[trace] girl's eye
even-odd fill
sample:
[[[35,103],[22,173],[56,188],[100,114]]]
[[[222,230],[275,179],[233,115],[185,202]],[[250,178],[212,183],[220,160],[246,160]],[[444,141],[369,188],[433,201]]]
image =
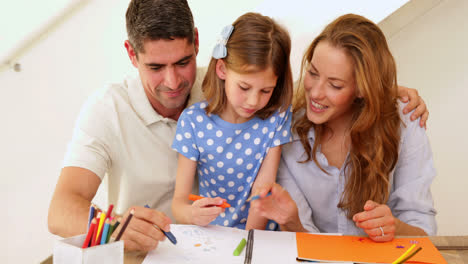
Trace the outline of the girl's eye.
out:
[[[248,88],[240,86],[239,87],[240,89],[244,91],[247,91],[248,89]]]

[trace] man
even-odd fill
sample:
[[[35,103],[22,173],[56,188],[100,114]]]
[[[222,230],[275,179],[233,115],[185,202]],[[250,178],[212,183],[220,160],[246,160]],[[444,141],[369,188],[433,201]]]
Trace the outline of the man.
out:
[[[172,216],[170,208],[175,182],[175,176],[177,165],[177,153],[170,148],[175,132],[178,117],[186,106],[201,99],[201,79],[204,74],[196,74],[196,56],[198,52],[198,33],[195,27],[190,9],[185,0],[131,0],[126,15],[128,39],[124,44],[132,64],[138,69],[140,79],[127,79],[123,83],[112,85],[106,89],[95,93],[85,105],[77,122],[73,137],[66,154],[62,170],[50,205],[48,223],[50,232],[65,237],[85,233],[86,229],[90,204],[105,174],[108,174],[108,193],[109,203],[115,204],[115,213],[126,216],[131,208],[135,208],[135,214],[123,236],[126,249],[147,251],[156,248],[158,241],[164,240],[164,235],[151,224],[155,224],[168,232]],[[144,208],[145,203],[160,211]]]
[[[123,83],[111,85],[104,90],[97,91],[85,104],[76,125],[72,141],[70,142],[61,173],[50,205],[48,221],[50,232],[65,237],[86,233],[89,208],[104,175],[108,174],[108,201],[115,206],[114,213],[126,217],[131,209],[135,210],[134,216],[121,239],[125,240],[125,250],[149,251],[156,248],[159,241],[163,240],[164,236],[153,224],[169,232],[172,215],[170,208],[175,182],[177,163],[177,153],[170,148],[176,129],[177,119],[185,107],[201,99],[201,87],[202,73],[197,74],[196,57],[198,50],[198,32],[194,25],[192,15],[186,0],[131,0],[126,15],[128,39],[124,44],[132,64],[138,69],[139,79],[126,79]],[[425,106],[415,90],[406,91],[413,99],[412,109],[419,104],[417,111],[420,116],[425,110]],[[146,203],[153,209],[143,208]],[[120,230],[121,224],[114,234]]]

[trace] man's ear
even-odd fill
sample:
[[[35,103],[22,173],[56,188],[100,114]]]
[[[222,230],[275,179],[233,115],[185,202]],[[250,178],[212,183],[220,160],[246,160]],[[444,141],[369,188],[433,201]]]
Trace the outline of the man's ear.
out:
[[[127,53],[131,61],[134,66],[134,67],[138,68],[138,60],[136,52],[128,40],[127,39],[124,43],[124,45],[127,51]]]
[[[216,73],[219,78],[223,80],[227,79],[226,78],[226,67],[224,61],[222,59],[218,59],[216,65]]]
[[[196,28],[194,28],[194,39],[195,51],[197,55],[199,51],[199,40],[198,29]]]

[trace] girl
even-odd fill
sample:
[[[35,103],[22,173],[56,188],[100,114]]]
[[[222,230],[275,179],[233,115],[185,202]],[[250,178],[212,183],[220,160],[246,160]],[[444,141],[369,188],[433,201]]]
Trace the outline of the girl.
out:
[[[250,205],[246,201],[253,187],[274,183],[281,154],[281,145],[290,142],[291,104],[293,89],[292,75],[289,60],[291,44],[289,34],[269,17],[254,13],[247,13],[223,30],[222,38],[215,48],[202,87],[206,101],[195,104],[184,111],[179,119],[173,147],[179,154],[175,191],[172,206],[174,216],[178,223],[202,225],[214,224],[245,229],[265,229],[267,219],[248,212]],[[188,199],[197,173],[200,194],[206,198],[191,203]],[[219,206],[225,201],[232,206],[225,210]],[[268,225],[269,230],[275,228],[274,223]]]
[[[327,26],[324,30],[310,45],[303,59],[303,82],[294,105],[295,116],[293,142],[285,147],[279,171],[278,182],[286,188],[287,192],[278,185],[262,188],[259,192],[262,198],[269,191],[273,192],[271,196],[253,202],[252,207],[255,212],[278,222],[283,230],[343,233],[351,235],[367,235],[375,241],[390,241],[396,235],[434,235],[436,231],[435,212],[430,187],[435,174],[430,146],[424,129],[401,113],[403,106],[397,102],[397,89],[396,66],[383,34],[376,24],[361,16],[349,14],[340,17]]]

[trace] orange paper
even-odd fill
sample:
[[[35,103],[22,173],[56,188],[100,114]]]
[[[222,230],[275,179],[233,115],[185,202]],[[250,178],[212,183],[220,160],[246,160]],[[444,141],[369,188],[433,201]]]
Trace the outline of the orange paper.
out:
[[[389,242],[375,242],[366,237],[348,236],[338,236],[322,235],[302,233],[296,233],[298,255],[298,259],[306,260],[340,262],[338,261],[348,262],[371,263],[392,263],[414,244],[415,244],[423,249],[405,263],[421,263],[448,264],[432,243],[428,237],[406,238],[396,238]]]

